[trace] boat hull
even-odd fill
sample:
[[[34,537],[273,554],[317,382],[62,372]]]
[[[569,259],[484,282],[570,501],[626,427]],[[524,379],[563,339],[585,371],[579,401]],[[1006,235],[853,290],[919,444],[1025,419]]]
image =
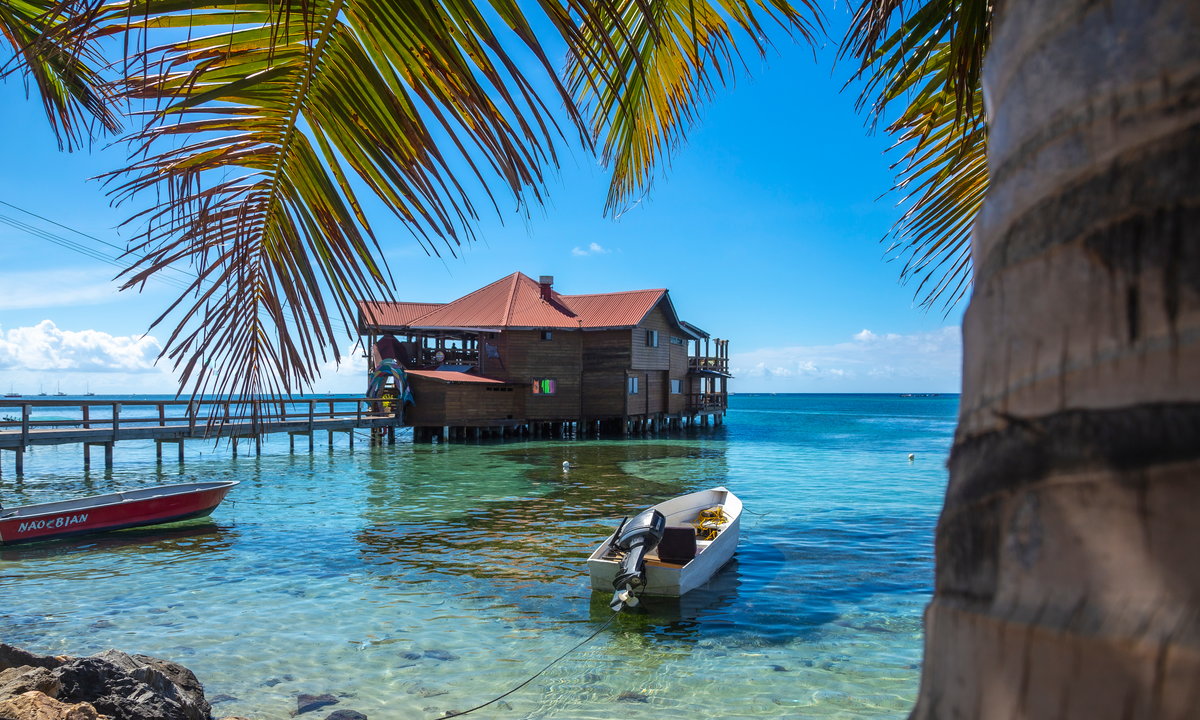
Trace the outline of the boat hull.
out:
[[[678,597],[704,584],[732,558],[737,546],[740,530],[741,502],[723,486],[670,499],[652,507],[665,514],[668,525],[688,525],[700,510],[721,504],[730,520],[711,543],[704,544],[695,557],[685,565],[676,565],[662,562],[652,553],[645,563],[646,583],[638,594],[645,596]],[[613,539],[612,534],[589,556],[588,565],[593,590],[611,593],[619,562],[605,557],[608,548]]]
[[[142,526],[170,523],[210,515],[223,500],[236,481],[167,485],[64,501],[0,509],[0,545],[40,541]]]

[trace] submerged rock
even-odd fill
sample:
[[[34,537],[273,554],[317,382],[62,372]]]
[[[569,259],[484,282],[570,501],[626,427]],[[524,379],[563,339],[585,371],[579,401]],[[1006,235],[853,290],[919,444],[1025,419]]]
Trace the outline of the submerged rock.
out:
[[[424,650],[424,657],[426,657],[441,661],[448,661],[460,659],[458,658],[460,657],[448,651],[434,649],[436,650]]]
[[[617,699],[620,702],[636,702],[647,703],[649,700],[649,696],[643,693],[631,691],[625,691],[620,694]]]
[[[328,715],[324,720],[368,720],[368,716],[359,712],[352,710],[344,710],[338,710]]]
[[[29,691],[0,701],[0,718],[7,720],[97,720],[99,715],[95,707],[86,702],[76,703],[65,703],[38,691]]]
[[[340,700],[336,697],[328,693],[319,695],[303,694],[298,695],[297,700],[297,711],[293,714],[298,715],[322,708],[331,705],[337,704]]]

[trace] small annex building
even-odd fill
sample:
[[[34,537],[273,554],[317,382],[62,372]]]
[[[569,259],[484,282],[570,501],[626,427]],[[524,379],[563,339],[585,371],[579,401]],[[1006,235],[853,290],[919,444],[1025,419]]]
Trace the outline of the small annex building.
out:
[[[686,423],[719,424],[727,408],[728,341],[718,339],[678,317],[666,289],[658,289],[566,296],[554,290],[552,276],[541,276],[538,281],[517,272],[447,303],[359,301],[358,328],[369,348],[385,333],[394,334],[404,348],[400,360],[406,369],[415,404],[406,410],[405,423],[417,429],[417,439],[431,434],[478,435],[480,430],[558,434],[562,432],[628,433],[677,427]],[[379,359],[372,353],[372,371]]]

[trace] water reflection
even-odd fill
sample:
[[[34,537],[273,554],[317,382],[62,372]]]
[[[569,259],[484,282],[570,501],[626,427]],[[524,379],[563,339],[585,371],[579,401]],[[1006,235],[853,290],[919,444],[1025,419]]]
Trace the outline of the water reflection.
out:
[[[135,556],[140,564],[159,553],[167,553],[181,556],[227,551],[237,542],[238,532],[232,525],[216,523],[212,518],[200,518],[182,523],[144,528],[133,528],[88,536],[72,537],[27,544],[0,547],[0,560],[11,562],[34,560],[59,559],[67,560],[76,555],[102,553],[113,556]]]

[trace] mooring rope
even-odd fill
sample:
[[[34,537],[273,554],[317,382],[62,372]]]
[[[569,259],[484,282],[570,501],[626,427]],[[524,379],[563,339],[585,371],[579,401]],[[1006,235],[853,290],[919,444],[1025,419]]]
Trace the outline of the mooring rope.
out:
[[[484,703],[466,710],[439,716],[441,718],[450,718],[465,715],[488,706],[514,693],[527,685],[562,660],[595,638],[615,620],[619,613],[615,612],[611,617],[590,635],[560,655],[536,673],[506,692]]]

